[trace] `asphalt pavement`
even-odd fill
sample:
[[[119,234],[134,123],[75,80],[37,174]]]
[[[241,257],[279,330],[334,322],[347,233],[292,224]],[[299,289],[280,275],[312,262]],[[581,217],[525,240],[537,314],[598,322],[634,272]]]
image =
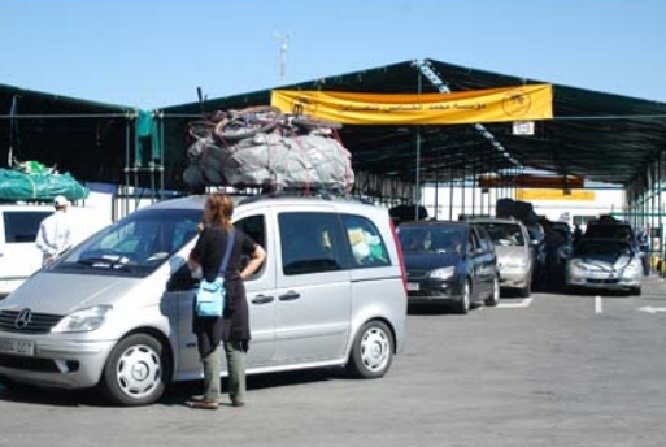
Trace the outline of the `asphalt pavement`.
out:
[[[246,408],[220,407],[218,411],[192,410],[182,405],[190,395],[200,393],[201,383],[178,384],[162,401],[147,408],[112,408],[93,391],[77,392],[0,390],[0,446],[181,446],[216,445],[313,447],[318,446],[418,446],[521,447],[666,446],[666,282],[652,277],[644,282],[642,297],[628,297],[617,294],[574,295],[535,293],[531,300],[505,299],[498,308],[479,308],[466,315],[425,307],[411,308],[408,320],[408,345],[403,355],[397,356],[387,377],[375,380],[351,380],[338,371],[324,370],[250,377]]]

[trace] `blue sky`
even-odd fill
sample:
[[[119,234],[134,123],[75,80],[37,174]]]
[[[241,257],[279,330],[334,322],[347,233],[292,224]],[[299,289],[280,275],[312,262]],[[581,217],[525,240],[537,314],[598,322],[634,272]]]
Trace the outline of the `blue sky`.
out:
[[[287,82],[298,82],[423,57],[428,57],[457,64],[580,87],[666,101],[666,0],[339,0],[335,1],[295,0],[161,0],[0,0],[0,83],[100,101],[150,108],[196,100],[196,86],[201,86],[210,98],[279,86],[278,42],[273,36],[275,32],[289,32],[291,36],[287,58]]]

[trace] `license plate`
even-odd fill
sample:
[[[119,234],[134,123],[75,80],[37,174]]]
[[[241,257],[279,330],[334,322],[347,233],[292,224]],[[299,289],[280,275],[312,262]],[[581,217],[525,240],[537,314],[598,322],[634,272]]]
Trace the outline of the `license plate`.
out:
[[[416,291],[420,290],[420,286],[419,283],[408,283],[407,286],[408,291]]]
[[[35,345],[33,341],[23,340],[10,340],[0,339],[0,352],[5,353],[26,356],[34,356],[35,352]]]

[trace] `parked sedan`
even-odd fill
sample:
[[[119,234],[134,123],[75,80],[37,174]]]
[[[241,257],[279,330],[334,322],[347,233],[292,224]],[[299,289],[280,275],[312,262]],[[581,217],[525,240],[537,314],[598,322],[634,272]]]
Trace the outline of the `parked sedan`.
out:
[[[499,278],[496,253],[487,232],[481,227],[463,222],[443,222],[429,221],[404,223],[398,229],[400,242],[402,246],[408,279],[408,299],[410,303],[454,303],[461,313],[467,313],[473,302],[485,302],[492,306],[498,304],[500,297]]]
[[[612,239],[583,239],[574,249],[573,254],[567,263],[566,280],[568,287],[577,287],[625,290],[636,296],[641,294],[641,263],[639,255],[632,247],[629,242]]]

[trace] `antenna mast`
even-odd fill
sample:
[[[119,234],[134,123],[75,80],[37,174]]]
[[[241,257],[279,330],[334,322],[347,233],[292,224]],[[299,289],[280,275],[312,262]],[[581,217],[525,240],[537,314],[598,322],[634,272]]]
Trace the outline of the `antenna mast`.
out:
[[[287,57],[288,45],[290,37],[290,33],[279,33],[274,33],[274,38],[280,41],[279,58],[279,69],[280,83],[284,84],[286,80],[286,73]]]

